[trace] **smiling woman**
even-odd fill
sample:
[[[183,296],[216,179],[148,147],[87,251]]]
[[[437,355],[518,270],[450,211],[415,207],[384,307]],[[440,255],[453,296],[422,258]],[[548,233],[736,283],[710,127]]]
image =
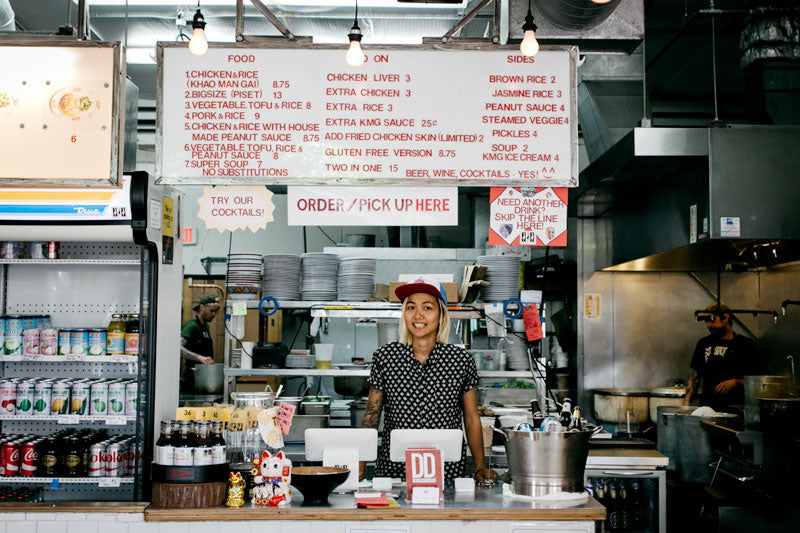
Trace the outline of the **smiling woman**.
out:
[[[399,341],[383,345],[374,353],[371,373],[369,378],[370,388],[368,406],[361,427],[377,429],[383,410],[384,420],[383,440],[376,467],[376,476],[405,478],[405,467],[403,463],[389,461],[390,434],[393,429],[459,429],[464,428],[467,442],[475,463],[475,478],[480,481],[497,476],[486,468],[483,453],[482,429],[477,409],[477,371],[472,357],[464,349],[447,343],[450,327],[446,303],[439,289],[428,283],[417,282],[397,287],[394,292],[403,303],[403,313],[399,325]],[[460,461],[445,463],[445,479],[450,480],[465,475],[465,451],[463,447]],[[360,475],[364,476],[362,462]]]

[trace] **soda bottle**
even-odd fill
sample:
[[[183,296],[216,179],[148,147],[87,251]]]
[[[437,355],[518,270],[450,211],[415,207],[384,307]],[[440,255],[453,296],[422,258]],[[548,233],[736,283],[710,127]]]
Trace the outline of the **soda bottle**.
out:
[[[37,475],[44,477],[56,477],[59,473],[60,467],[58,459],[59,457],[59,450],[56,443],[56,439],[52,437],[48,437],[42,444],[39,453]]]

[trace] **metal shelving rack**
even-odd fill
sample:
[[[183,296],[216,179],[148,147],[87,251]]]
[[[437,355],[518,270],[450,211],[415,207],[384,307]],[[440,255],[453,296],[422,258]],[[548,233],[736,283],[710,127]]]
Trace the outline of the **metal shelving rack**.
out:
[[[61,259],[0,259],[0,310],[6,315],[52,315],[55,328],[83,327],[105,325],[113,313],[139,313],[142,278],[141,247],[131,243],[93,243],[63,242],[60,253],[68,258]],[[9,356],[1,355],[0,368],[3,377],[55,377],[64,378],[93,377],[139,379],[139,356],[132,355],[90,356]],[[2,482],[46,486],[45,499],[74,500],[132,500],[137,490],[135,477],[17,477],[3,477]],[[135,435],[142,411],[136,416],[107,414],[100,416],[56,415],[40,416],[0,415],[1,433],[23,433],[47,435],[66,428],[103,428],[111,435],[122,434]]]

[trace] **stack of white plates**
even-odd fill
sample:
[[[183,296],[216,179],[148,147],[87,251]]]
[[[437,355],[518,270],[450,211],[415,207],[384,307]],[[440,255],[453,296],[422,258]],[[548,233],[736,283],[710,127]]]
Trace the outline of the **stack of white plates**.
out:
[[[262,263],[262,258],[260,254],[229,254],[227,260],[227,272],[226,279],[228,298],[235,300],[249,300],[257,297],[261,285]]]
[[[376,259],[372,258],[356,258],[343,258],[339,264],[338,281],[338,299],[341,301],[351,302],[364,301],[373,296],[375,288]]]
[[[302,257],[302,272],[301,297],[303,301],[335,301],[337,296],[337,279],[339,258],[336,254],[316,253],[304,253]]]
[[[501,302],[511,298],[519,298],[520,268],[519,258],[514,256],[485,256],[478,256],[477,265],[488,267],[485,279],[490,285],[482,288],[481,293],[481,299],[485,302]]]
[[[300,300],[301,284],[301,256],[293,254],[271,254],[264,256],[262,291],[262,295],[287,300]]]
[[[523,338],[513,334],[507,336],[505,340],[506,358],[506,366],[512,370],[530,370],[530,364],[528,359],[527,350],[528,342]]]

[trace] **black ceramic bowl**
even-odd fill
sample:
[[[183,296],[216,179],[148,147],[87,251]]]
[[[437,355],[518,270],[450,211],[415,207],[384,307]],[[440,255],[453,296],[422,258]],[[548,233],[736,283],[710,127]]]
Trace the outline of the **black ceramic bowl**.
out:
[[[332,490],[346,481],[347,477],[349,476],[350,470],[345,468],[314,466],[307,467],[296,467],[291,470],[291,485],[298,489],[303,495],[303,506],[316,505],[328,505],[328,497]]]

